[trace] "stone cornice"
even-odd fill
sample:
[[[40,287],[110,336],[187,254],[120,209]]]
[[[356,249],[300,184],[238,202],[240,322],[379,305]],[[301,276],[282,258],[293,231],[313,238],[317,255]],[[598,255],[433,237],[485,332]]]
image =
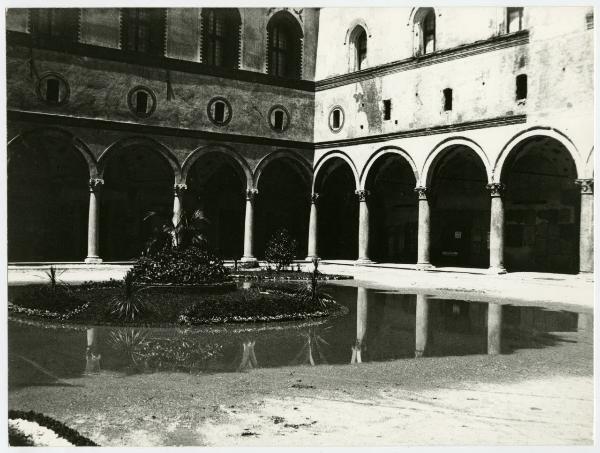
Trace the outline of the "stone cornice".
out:
[[[433,53],[414,57],[385,64],[350,73],[323,79],[315,82],[315,91],[321,91],[378,77],[440,63],[506,48],[530,43],[529,42],[529,32],[526,30],[515,33],[501,35],[485,40],[478,41],[448,49],[437,51]]]
[[[430,127],[400,131],[383,134],[329,141],[317,142],[314,145],[316,149],[333,148],[363,144],[382,142],[397,139],[436,134],[449,133],[475,129],[525,123],[527,117],[524,115],[515,115],[499,117],[483,120]]]
[[[314,92],[315,86],[314,81],[281,78],[258,72],[236,69],[221,68],[197,62],[152,55],[81,43],[66,42],[47,39],[42,41],[36,40],[28,33],[12,31],[7,31],[6,38],[6,46],[23,46],[29,48],[65,53],[84,57],[88,57],[144,66],[154,67],[158,70],[168,70],[205,75],[248,82],[294,89],[302,91]]]

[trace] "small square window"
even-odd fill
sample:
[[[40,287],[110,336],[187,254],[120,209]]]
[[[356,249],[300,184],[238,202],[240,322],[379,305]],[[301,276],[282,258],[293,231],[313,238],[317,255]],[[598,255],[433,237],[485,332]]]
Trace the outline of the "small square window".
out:
[[[49,78],[46,81],[46,101],[53,103],[58,103],[60,98],[59,94],[59,79]]]
[[[521,74],[516,77],[516,99],[519,100],[523,100],[527,98],[527,93],[528,89],[527,84],[527,75],[525,74]]]
[[[383,116],[385,121],[386,120],[390,120],[391,118],[391,100],[389,99],[383,101],[384,111]]]
[[[143,91],[138,91],[136,94],[136,106],[135,104],[136,113],[145,114],[147,113],[148,99],[148,94]]]
[[[216,102],[214,105],[214,116],[215,122],[220,123],[224,122],[225,112],[225,104],[222,102]]]
[[[444,111],[451,111],[453,107],[453,90],[449,88],[443,90],[444,100]]]

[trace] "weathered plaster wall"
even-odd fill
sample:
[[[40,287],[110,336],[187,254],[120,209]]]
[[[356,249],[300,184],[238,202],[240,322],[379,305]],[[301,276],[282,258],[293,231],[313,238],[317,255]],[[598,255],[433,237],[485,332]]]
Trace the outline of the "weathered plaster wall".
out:
[[[312,137],[314,104],[312,93],[293,89],[174,71],[169,72],[174,98],[167,100],[167,71],[163,69],[70,55],[51,51],[34,50],[34,63],[37,73],[54,72],[61,74],[70,84],[70,97],[67,104],[60,106],[52,106],[39,99],[36,93],[36,78],[31,76],[28,61],[28,51],[21,47],[7,47],[7,66],[11,69],[8,74],[8,108],[88,118],[93,118],[222,133],[240,134],[310,142]],[[157,106],[153,115],[145,119],[138,118],[130,110],[127,103],[128,91],[138,85],[146,86],[156,94]],[[232,120],[225,126],[216,126],[208,118],[207,105],[214,96],[224,96],[232,106]],[[291,119],[288,129],[280,133],[271,129],[267,120],[269,109],[276,104],[282,104],[289,112]]]

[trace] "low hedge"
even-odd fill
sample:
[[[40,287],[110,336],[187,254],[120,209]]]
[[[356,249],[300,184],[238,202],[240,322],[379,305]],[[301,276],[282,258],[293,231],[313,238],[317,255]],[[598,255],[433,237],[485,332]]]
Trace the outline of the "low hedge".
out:
[[[61,422],[37,412],[31,411],[9,410],[8,415],[8,419],[21,419],[36,423],[51,430],[64,439],[76,446],[99,446],[95,442],[83,436],[75,430],[67,426]]]
[[[247,280],[262,280],[285,281],[310,281],[312,277],[312,272],[296,271],[289,270],[276,272],[276,271],[266,269],[254,270],[247,270],[239,269],[236,271],[232,271],[230,277],[234,279]],[[336,274],[327,274],[319,273],[317,279],[321,281],[334,280],[346,280],[353,279],[353,276],[340,275]]]
[[[179,317],[179,321],[183,324],[193,325],[234,322],[256,322],[302,320],[309,318],[326,316],[339,311],[340,307],[334,300],[325,295],[321,295],[318,302],[314,302],[301,291],[293,292],[275,288],[267,289],[254,288],[247,290],[241,290],[223,295],[210,295],[195,303],[184,310]]]

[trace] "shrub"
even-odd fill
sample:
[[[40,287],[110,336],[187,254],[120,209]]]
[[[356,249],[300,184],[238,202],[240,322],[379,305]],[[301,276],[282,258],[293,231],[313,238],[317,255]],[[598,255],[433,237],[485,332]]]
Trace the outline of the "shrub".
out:
[[[265,259],[269,264],[274,264],[277,272],[279,272],[291,264],[296,256],[297,245],[297,241],[291,237],[286,229],[281,229],[276,232],[268,242],[265,252]]]
[[[109,306],[111,314],[119,319],[126,321],[134,321],[142,316],[145,312],[149,311],[150,306],[136,293],[134,285],[134,273],[130,269],[123,278],[124,288],[124,294],[113,298]]]
[[[133,267],[132,270],[135,281],[144,284],[198,284],[218,282],[225,280],[228,275],[228,271],[221,260],[203,247],[193,245],[185,248],[176,247],[172,248],[164,248],[159,252],[152,255],[140,257]]]
[[[179,318],[181,323],[194,325],[199,324],[233,322],[282,321],[324,316],[339,309],[339,305],[330,298],[323,296],[322,303],[316,304],[308,297],[303,296],[298,288],[286,289],[275,284],[270,284],[247,290],[239,290],[230,294],[208,296],[183,310]]]

